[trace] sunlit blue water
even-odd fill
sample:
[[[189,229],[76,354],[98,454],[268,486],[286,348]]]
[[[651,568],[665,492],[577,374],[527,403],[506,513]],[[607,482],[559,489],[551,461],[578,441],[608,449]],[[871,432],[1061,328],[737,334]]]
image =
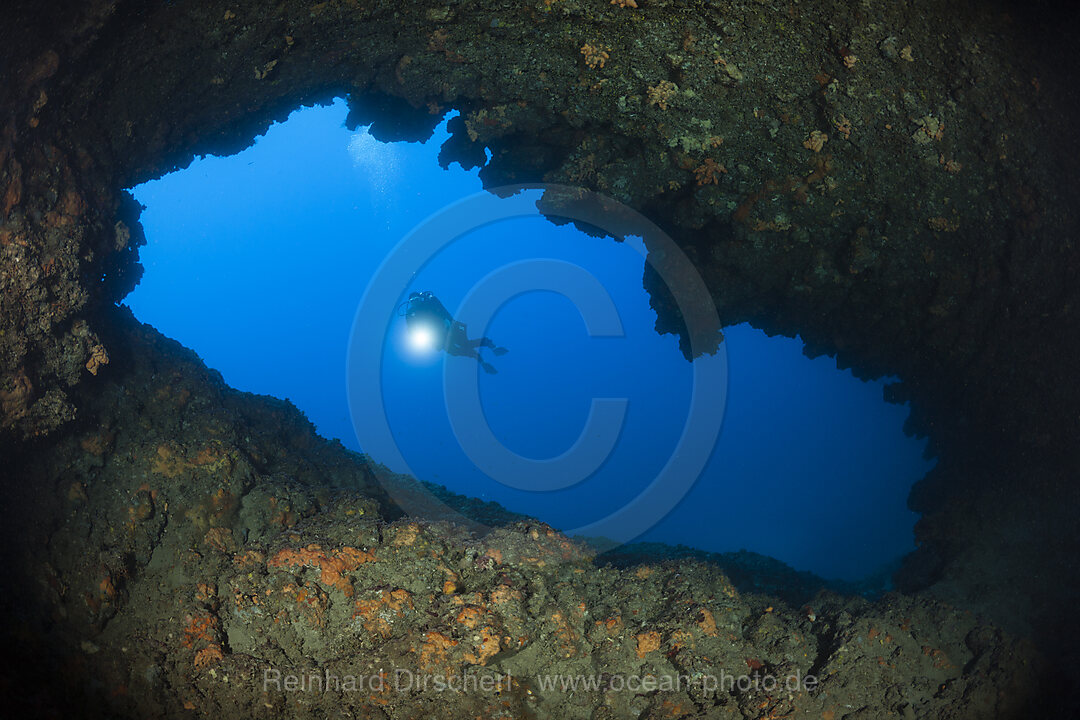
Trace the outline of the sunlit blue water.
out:
[[[343,127],[344,104],[299,111],[238,156],[197,160],[188,169],[136,188],[148,240],[142,255],[147,274],[127,301],[138,317],[195,350],[235,388],[292,399],[326,435],[358,450],[345,393],[347,343],[358,303],[373,272],[390,250],[416,223],[453,201],[482,189],[475,172],[439,169],[436,159],[443,128],[426,144],[383,144]],[[517,220],[470,233],[431,261],[414,280],[413,288],[434,290],[451,310],[485,274],[516,260],[544,257],[573,261],[594,275],[615,299],[626,333],[624,338],[589,338],[577,308],[556,293],[531,293],[515,298],[500,309],[487,333],[511,352],[492,361],[500,373],[479,376],[484,411],[495,436],[518,453],[537,458],[558,456],[578,438],[592,397],[627,397],[627,423],[611,457],[592,478],[566,491],[539,493],[516,490],[492,481],[471,464],[451,431],[443,397],[443,362],[474,363],[466,358],[418,357],[405,351],[397,335],[385,347],[384,397],[398,446],[415,475],[538,517],[561,528],[577,527],[631,499],[662,468],[682,430],[691,391],[691,371],[673,336],[658,336],[642,281],[642,257],[634,248],[538,220]],[[806,359],[796,339],[771,338],[745,325],[725,329],[730,383],[723,430],[701,479],[673,512],[641,538],[721,551],[747,548],[829,577],[858,578],[912,548],[913,515],[904,504],[911,485],[931,467],[920,457],[925,443],[902,436],[907,409],[884,404],[880,382],[862,383],[827,358]]]

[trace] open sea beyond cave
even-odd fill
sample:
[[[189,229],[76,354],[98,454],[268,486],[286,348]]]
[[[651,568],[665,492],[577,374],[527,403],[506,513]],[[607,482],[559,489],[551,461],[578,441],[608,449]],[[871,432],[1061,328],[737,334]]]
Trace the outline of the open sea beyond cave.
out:
[[[358,303],[377,268],[395,245],[422,219],[482,189],[476,171],[438,167],[438,147],[446,138],[445,121],[426,143],[383,143],[344,126],[345,104],[340,100],[329,106],[300,109],[237,156],[199,158],[188,168],[134,188],[149,243],[140,253],[147,272],[127,302],[139,318],[195,350],[235,388],[292,400],[325,435],[361,451],[346,399],[347,349]],[[383,390],[387,416],[406,466],[374,456],[394,468],[570,530],[617,509],[649,484],[670,456],[683,428],[691,397],[692,373],[674,335],[659,335],[642,281],[641,241],[633,236],[620,243],[533,217],[490,224],[463,235],[421,268],[405,291],[433,291],[452,313],[480,278],[516,262],[547,258],[575,264],[597,279],[617,306],[624,337],[590,337],[576,305],[553,291],[534,291],[513,297],[497,311],[486,334],[509,351],[498,356],[480,350],[498,373],[478,373],[484,417],[495,437],[510,450],[531,458],[554,458],[570,448],[583,430],[593,397],[627,398],[626,422],[611,453],[596,472],[569,488],[541,492],[507,486],[483,473],[463,450],[446,414],[444,363],[477,364],[470,358],[412,351],[403,321],[396,322],[383,350]],[[872,574],[912,549],[915,516],[905,505],[911,487],[933,464],[922,457],[926,442],[903,435],[908,407],[885,404],[881,391],[888,378],[863,383],[828,357],[806,358],[799,338],[769,337],[747,325],[724,328],[728,386],[722,430],[701,476],[674,510],[638,539],[716,551],[751,550],[826,577],[853,580]]]

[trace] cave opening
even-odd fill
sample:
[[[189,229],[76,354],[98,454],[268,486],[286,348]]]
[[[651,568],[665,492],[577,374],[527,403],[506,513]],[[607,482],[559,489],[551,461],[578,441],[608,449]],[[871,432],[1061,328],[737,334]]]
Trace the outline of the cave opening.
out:
[[[362,129],[344,128],[345,102],[300,109],[236,156],[199,158],[186,169],[134,187],[148,241],[140,253],[146,274],[126,301],[137,317],[194,350],[234,388],[291,399],[323,434],[361,452],[346,396],[346,351],[357,305],[376,267],[417,222],[465,196],[483,191],[477,171],[438,167],[437,152],[447,136],[445,120],[426,143],[382,143]],[[673,451],[691,397],[691,370],[674,335],[659,335],[642,279],[641,239],[629,236],[622,244],[534,217],[486,226],[464,236],[424,266],[403,292],[432,289],[452,311],[487,274],[521,260],[552,258],[584,268],[609,293],[619,311],[624,337],[588,337],[576,306],[554,292],[529,292],[510,299],[495,315],[486,332],[510,352],[489,359],[499,373],[480,376],[480,393],[487,422],[500,442],[526,457],[545,458],[564,452],[579,435],[593,397],[627,397],[626,423],[610,456],[582,484],[540,493],[504,485],[485,475],[462,450],[445,411],[444,366],[473,360],[407,353],[402,322],[384,348],[384,400],[395,439],[416,476],[566,528],[576,527],[638,493]],[[746,549],[829,578],[854,580],[890,570],[913,546],[914,513],[905,506],[911,485],[930,469],[924,442],[903,435],[908,408],[883,402],[883,380],[863,382],[826,357],[806,358],[799,338],[769,337],[747,325],[724,328],[729,376],[722,431],[703,473],[675,509],[638,539],[722,552]]]

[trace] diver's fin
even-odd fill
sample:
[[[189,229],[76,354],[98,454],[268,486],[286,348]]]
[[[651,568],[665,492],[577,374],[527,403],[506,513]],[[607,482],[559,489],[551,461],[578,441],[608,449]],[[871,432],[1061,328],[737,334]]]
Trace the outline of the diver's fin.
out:
[[[489,374],[497,374],[497,369],[493,366],[486,362],[480,360],[480,365],[485,372]]]
[[[494,354],[497,356],[501,356],[507,353],[508,349],[504,347],[493,347],[492,349]]]

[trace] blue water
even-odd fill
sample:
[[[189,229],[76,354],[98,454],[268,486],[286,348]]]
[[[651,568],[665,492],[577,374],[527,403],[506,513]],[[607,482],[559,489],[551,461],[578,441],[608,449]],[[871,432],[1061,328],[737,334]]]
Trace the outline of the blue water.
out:
[[[346,398],[346,353],[358,304],[378,265],[417,222],[482,188],[476,172],[439,168],[436,159],[444,128],[425,144],[384,144],[342,127],[346,111],[341,101],[331,106],[299,110],[237,156],[197,159],[189,168],[137,187],[148,243],[142,250],[145,278],[126,301],[138,317],[195,350],[236,388],[288,398],[304,411],[322,434],[360,450]],[[511,262],[541,257],[569,261],[587,270],[611,294],[626,333],[623,337],[589,337],[579,309],[554,292],[531,292],[512,299],[497,312],[487,333],[510,352],[491,361],[499,374],[478,376],[484,413],[494,435],[509,449],[532,458],[553,458],[571,447],[583,428],[593,397],[628,398],[626,421],[613,452],[595,474],[565,491],[531,492],[496,482],[475,467],[452,432],[443,393],[444,364],[476,361],[408,352],[399,320],[384,347],[382,386],[388,421],[406,465],[393,467],[567,528],[579,527],[621,507],[648,484],[668,459],[682,431],[691,396],[691,366],[680,354],[676,337],[657,335],[642,278],[640,240],[599,239],[537,219],[524,218],[491,225],[464,235],[420,270],[407,289],[433,289],[452,312],[478,280]],[[724,329],[729,375],[722,430],[700,479],[672,512],[639,538],[720,551],[750,549],[831,578],[856,579],[913,548],[914,514],[905,508],[910,486],[932,466],[921,457],[925,442],[904,437],[901,429],[908,408],[883,403],[881,382],[860,382],[828,358],[806,359],[799,339],[770,338],[744,324]]]

